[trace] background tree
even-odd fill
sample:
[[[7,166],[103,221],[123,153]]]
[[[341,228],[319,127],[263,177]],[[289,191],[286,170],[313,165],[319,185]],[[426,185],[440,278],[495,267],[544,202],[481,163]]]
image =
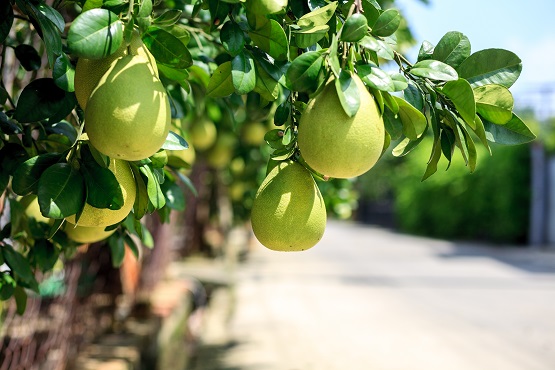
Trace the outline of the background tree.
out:
[[[131,214],[114,224],[104,226],[114,266],[122,263],[126,244],[137,256],[141,247],[153,247],[150,232],[141,220],[155,212],[164,223],[170,220],[171,211],[185,210],[184,187],[194,193],[231,192],[230,210],[235,210],[236,219],[247,220],[256,188],[265,176],[267,158],[272,164],[289,159],[303,164],[317,180],[329,180],[327,175],[315,172],[304,160],[297,141],[299,122],[310,100],[319,96],[327,82],[332,80],[341,105],[332,114],[354,117],[360,109],[360,96],[355,80],[360,79],[375,101],[385,126],[382,155],[390,145],[395,156],[405,156],[422,143],[428,146],[428,162],[422,180],[436,173],[438,160],[461,156],[470,173],[477,168],[477,144],[490,151],[489,143],[522,144],[536,137],[513,111],[514,102],[509,89],[518,78],[522,67],[520,59],[512,52],[496,48],[472,52],[470,41],[463,33],[452,31],[434,44],[423,42],[416,60],[410,61],[402,54],[404,45],[412,39],[399,11],[375,0],[339,1],[227,0],[108,1],[104,0],[70,1],[14,0],[0,4],[0,40],[2,48],[0,99],[0,186],[3,214],[0,263],[7,266],[0,275],[0,299],[15,297],[22,312],[27,291],[39,291],[36,271],[50,272],[59,260],[71,259],[80,243],[68,236],[66,217],[78,223],[87,206],[115,211],[123,207],[122,195],[127,189],[110,168],[110,157],[93,145],[93,141],[126,138],[125,133],[107,131],[90,138],[82,136],[92,118],[104,109],[102,104],[86,108],[74,93],[84,83],[75,77],[77,61],[90,60],[94,65],[117,55],[135,55],[133,38],[146,47],[146,59],[168,98],[172,121],[170,131],[157,152],[142,159],[127,159],[135,181],[136,195]],[[187,175],[192,159],[183,157],[180,151],[190,153],[194,150],[201,165],[212,169],[212,182],[194,173]],[[351,187],[351,181],[319,183],[332,194]],[[205,204],[204,221],[226,208],[220,204]],[[125,96],[134,92],[133,84],[119,84],[113,94]],[[328,199],[328,208],[346,216],[351,213]],[[133,139],[140,144],[150,141],[148,133]],[[31,214],[28,206],[38,202],[40,214]],[[261,136],[268,145],[261,145]]]

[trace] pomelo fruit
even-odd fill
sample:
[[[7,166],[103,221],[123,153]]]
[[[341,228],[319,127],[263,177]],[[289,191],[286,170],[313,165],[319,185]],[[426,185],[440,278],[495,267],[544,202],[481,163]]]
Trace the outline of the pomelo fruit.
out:
[[[26,217],[30,218],[34,218],[37,222],[50,223],[52,219],[43,216],[40,210],[40,206],[39,205],[37,196],[33,194],[27,195],[21,198],[19,201],[23,208],[25,213]]]
[[[234,148],[237,140],[236,136],[230,133],[225,132],[218,135],[214,144],[209,150],[206,155],[207,161],[210,166],[217,169],[220,169],[230,164],[234,153]]]
[[[358,111],[353,117],[349,117],[344,111],[337,94],[334,80],[329,80],[321,93],[311,100],[300,118],[298,130],[298,144],[302,157],[311,168],[324,175],[335,178],[352,178],[360,175],[372,168],[379,158],[383,150],[385,134],[383,118],[373,97],[368,91],[358,76],[352,75],[359,92],[360,106]]]
[[[75,215],[64,218],[72,224],[77,224],[78,226],[93,227],[104,227],[116,224],[124,219],[129,213],[133,207],[137,191],[134,177],[131,169],[128,163],[122,160],[111,159],[109,170],[113,172],[122,190],[124,202],[122,207],[118,210],[102,209],[86,204],[78,222],[76,222]]]
[[[156,153],[164,143],[169,132],[171,121],[170,108],[168,98],[164,86],[157,77],[153,75],[147,59],[141,56],[128,55],[114,61],[108,71],[103,75],[88,101],[85,113],[85,128],[92,145],[102,153],[110,157],[130,161],[142,160]]]
[[[105,231],[105,226],[95,227],[78,226],[66,221],[63,226],[63,230],[69,238],[76,242],[86,244],[90,243],[94,243],[105,239],[114,233],[116,229]]]
[[[113,61],[128,54],[130,50],[132,55],[139,55],[145,57],[150,63],[152,73],[157,77],[159,77],[155,59],[148,49],[143,43],[138,32],[134,32],[129,45],[124,42],[116,52],[106,58],[98,59],[79,58],[75,70],[75,94],[78,102],[82,109],[85,110],[88,100],[101,78],[108,70]]]
[[[257,121],[251,121],[253,122],[248,122],[244,124],[241,128],[241,141],[246,144],[252,146],[256,146],[261,145],[264,141],[264,137],[268,130],[266,126],[262,123]]]
[[[207,150],[209,148],[215,143],[217,135],[217,130],[215,124],[210,120],[206,118],[200,118],[192,123],[189,133],[190,138],[195,148],[201,151]]]
[[[251,222],[254,234],[261,244],[272,250],[281,251],[301,251],[313,247],[323,236],[326,224],[326,210],[323,198],[310,172],[297,162],[287,161],[280,163],[272,169],[264,180],[256,193],[251,212]]]

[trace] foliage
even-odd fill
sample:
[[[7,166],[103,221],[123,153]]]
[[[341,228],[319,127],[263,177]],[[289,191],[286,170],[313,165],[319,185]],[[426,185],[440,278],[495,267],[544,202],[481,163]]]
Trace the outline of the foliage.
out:
[[[421,143],[428,132],[432,133],[431,156],[423,178],[433,175],[442,156],[451,162],[456,148],[472,173],[478,164],[476,141],[489,150],[489,142],[512,144],[526,143],[535,137],[520,118],[513,113],[513,100],[509,89],[521,73],[521,60],[509,50],[491,49],[471,53],[470,40],[461,32],[449,32],[435,46],[425,41],[415,62],[408,61],[399,51],[396,32],[407,27],[397,9],[382,7],[375,0],[303,1],[263,0],[168,0],[156,2],[149,0],[78,0],[65,3],[55,0],[51,6],[42,0],[14,0],[0,2],[0,42],[2,46],[2,77],[8,56],[17,59],[16,73],[0,84],[0,191],[8,200],[11,221],[2,228],[0,263],[8,266],[0,275],[0,299],[14,297],[21,304],[28,289],[39,290],[34,271],[50,271],[57,258],[72,255],[76,246],[59,230],[67,216],[79,215],[95,188],[87,178],[108,184],[109,191],[96,193],[95,203],[118,209],[120,192],[106,166],[109,159],[82,138],[83,112],[74,95],[75,62],[79,58],[97,59],[110,56],[137,31],[154,57],[170,101],[173,118],[194,121],[212,113],[228,123],[219,130],[237,134],[245,121],[272,117],[275,127],[264,136],[274,161],[293,159],[302,162],[296,138],[299,119],[310,98],[316,96],[329,78],[339,78],[336,88],[346,114],[356,114],[360,101],[351,75],[358,74],[375,98],[385,119],[386,146],[394,143],[393,155],[404,156]],[[171,210],[183,210],[185,206],[181,186],[190,188],[190,182],[183,171],[189,164],[169,159],[166,150],[184,150],[187,127],[173,129],[160,151],[147,159],[131,162],[138,193],[132,213],[120,223],[108,228],[119,228],[108,240],[115,266],[121,263],[125,244],[138,254],[138,246],[131,234],[137,235],[144,246],[152,247],[150,236],[140,221],[145,215],[156,212],[167,222]],[[18,196],[37,194],[42,213],[54,221],[25,231],[26,220],[18,205]],[[399,72],[386,72],[383,63],[397,63]],[[242,120],[235,117],[240,110],[247,114]]]
[[[408,232],[435,237],[455,239],[479,239],[497,242],[520,243],[526,242],[529,216],[530,188],[530,147],[526,145],[512,147],[495,145],[491,148],[495,156],[482,155],[478,168],[473,175],[467,176],[464,164],[461,160],[454,160],[448,173],[441,173],[423,182],[419,181],[422,160],[426,159],[426,154],[421,150],[417,151],[396,168],[394,187],[395,216],[401,229]]]

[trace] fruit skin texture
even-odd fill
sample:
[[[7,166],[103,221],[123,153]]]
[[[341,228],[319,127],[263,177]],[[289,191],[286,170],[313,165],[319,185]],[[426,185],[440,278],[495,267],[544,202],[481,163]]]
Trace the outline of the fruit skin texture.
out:
[[[360,107],[357,113],[352,117],[348,117],[341,105],[336,90],[334,80],[330,80],[320,94],[310,102],[300,119],[298,131],[298,144],[302,157],[311,168],[324,175],[335,178],[350,178],[358,176],[366,172],[373,167],[381,155],[384,144],[385,132],[383,118],[372,96],[367,90],[358,76],[352,75],[359,91],[360,101]]]
[[[166,140],[171,125],[170,106],[164,87],[158,78],[152,74],[148,60],[141,56],[128,55],[114,61],[108,71],[100,80],[88,101],[85,113],[85,128],[91,144],[101,152],[109,157],[131,161],[141,160],[150,156],[157,152]]]
[[[75,94],[80,106],[85,110],[88,100],[101,78],[107,71],[110,67],[113,61],[128,54],[128,47],[124,42],[121,47],[114,53],[106,58],[98,59],[79,58],[75,71]],[[134,32],[129,47],[132,55],[139,55],[145,57],[149,61],[152,68],[152,72],[159,78],[158,71],[154,57],[143,43],[138,33]]]
[[[124,219],[129,213],[133,207],[136,195],[136,186],[132,171],[128,163],[121,160],[111,159],[109,168],[114,174],[122,190],[124,202],[123,206],[119,210],[101,209],[86,204],[81,216],[77,223],[74,215],[64,218],[69,222],[78,226],[93,227],[104,227],[116,224]]]
[[[97,242],[105,239],[115,232],[117,230],[115,229],[106,232],[104,226],[96,227],[77,226],[68,222],[66,222],[63,227],[63,231],[67,234],[68,237],[76,242],[85,244]]]
[[[254,200],[251,212],[251,222],[254,234],[261,244],[272,250],[281,251],[301,251],[313,247],[323,236],[327,219],[324,201],[318,188],[311,174],[301,165],[292,161],[286,161],[278,164],[266,177],[258,190]]]

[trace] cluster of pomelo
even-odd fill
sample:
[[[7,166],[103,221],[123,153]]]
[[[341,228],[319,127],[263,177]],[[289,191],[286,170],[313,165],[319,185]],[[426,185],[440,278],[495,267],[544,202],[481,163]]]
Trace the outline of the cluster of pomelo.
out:
[[[354,116],[350,117],[346,114],[339,99],[333,79],[329,81],[321,93],[310,102],[300,118],[298,129],[298,148],[303,159],[311,169],[329,178],[350,178],[358,176],[370,170],[378,160],[383,150],[385,134],[383,118],[374,99],[358,76],[353,75],[360,98],[360,108]],[[296,251],[305,250],[315,245],[323,236],[326,224],[326,210],[322,196],[310,172],[300,163],[289,160],[278,164],[268,174],[256,194],[251,213],[251,220],[253,231],[258,240],[269,249],[281,251]]]
[[[85,112],[85,120],[84,129],[87,134],[80,138],[110,158],[109,170],[114,174],[121,188],[124,201],[121,208],[115,210],[95,208],[87,203],[78,221],[74,215],[67,217],[64,230],[69,237],[79,242],[86,243],[104,239],[112,233],[104,229],[121,221],[128,215],[132,208],[136,197],[136,183],[128,161],[136,161],[144,159],[156,153],[163,145],[169,132],[171,121],[170,107],[164,86],[160,80],[155,60],[142,41],[138,33],[134,33],[128,46],[124,43],[114,54],[102,59],[92,59],[80,58],[77,63],[75,77],[75,91],[78,102]]]

